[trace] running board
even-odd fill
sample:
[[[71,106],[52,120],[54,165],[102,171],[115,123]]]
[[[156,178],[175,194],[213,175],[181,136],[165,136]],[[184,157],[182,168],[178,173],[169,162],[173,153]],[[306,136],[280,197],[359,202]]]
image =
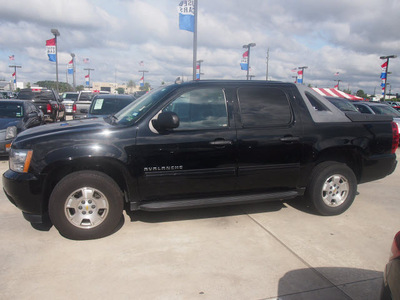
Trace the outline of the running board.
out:
[[[294,198],[300,195],[297,191],[288,191],[286,192],[281,192],[262,194],[235,196],[196,199],[167,201],[151,202],[144,203],[140,205],[136,209],[148,211],[161,211],[166,210],[185,209],[201,207],[206,207],[227,205],[242,204],[265,201],[286,200]]]

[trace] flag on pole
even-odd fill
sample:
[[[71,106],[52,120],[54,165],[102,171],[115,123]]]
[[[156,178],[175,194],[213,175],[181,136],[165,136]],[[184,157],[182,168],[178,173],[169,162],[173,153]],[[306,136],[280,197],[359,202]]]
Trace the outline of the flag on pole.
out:
[[[52,39],[46,40],[46,50],[49,60],[49,61],[56,62],[56,39],[54,38]]]
[[[297,83],[302,84],[303,82],[303,70],[300,70],[297,72],[298,76]]]
[[[144,87],[144,77],[143,75],[140,79],[140,87]]]
[[[333,87],[336,89],[340,88],[339,87],[339,84],[337,84]]]
[[[71,60],[68,64],[68,74],[73,74],[73,60]]]
[[[12,61],[16,60],[15,59],[14,55],[10,55],[12,56],[9,56],[9,60]]]
[[[334,73],[334,76],[338,76],[339,74],[339,72]]]
[[[86,82],[86,86],[89,86],[90,85],[90,81],[89,74],[87,75],[85,75]]]
[[[387,66],[387,61],[385,62],[381,65],[382,68],[386,68]]]
[[[144,61],[140,61],[139,64],[139,66],[144,66]]]
[[[241,66],[241,70],[246,70],[247,72],[248,68],[248,51],[247,51],[243,53],[240,65]]]
[[[197,64],[196,67],[196,80],[200,80],[200,64]]]
[[[180,2],[178,6],[179,20],[179,28],[180,30],[184,30],[192,32],[194,32],[194,18],[195,20],[194,13],[195,15],[194,8],[194,0],[185,0]]]
[[[12,75],[13,78],[13,82],[16,83],[16,79],[15,76],[16,78],[16,73],[15,71]]]
[[[89,58],[84,58],[83,61],[83,63],[89,63]]]

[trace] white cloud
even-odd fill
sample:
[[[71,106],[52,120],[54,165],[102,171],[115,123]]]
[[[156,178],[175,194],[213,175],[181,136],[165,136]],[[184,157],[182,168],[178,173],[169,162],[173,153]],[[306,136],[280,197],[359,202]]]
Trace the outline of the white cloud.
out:
[[[198,47],[198,59],[204,60],[202,66],[203,78],[221,78],[244,79],[246,72],[240,70],[239,63],[243,50],[242,45],[253,42],[258,45],[251,50],[252,71],[256,79],[264,80],[266,73],[266,51],[270,48],[269,77],[276,80],[293,81],[292,68],[306,65],[305,82],[320,86],[332,86],[335,72],[340,71],[340,78],[347,86],[371,92],[380,84],[380,55],[397,54],[400,48],[400,33],[394,23],[400,10],[400,2],[391,0],[340,0],[333,2],[310,0],[285,0],[281,1],[265,0],[218,0],[201,0],[199,4]],[[62,35],[58,38],[60,69],[65,69],[65,64],[69,61],[71,52],[76,54],[78,65],[77,81],[83,84],[85,72],[82,58],[90,57],[90,67],[95,69],[91,79],[98,81],[125,81],[139,79],[139,61],[145,61],[146,77],[155,87],[163,81],[172,82],[178,76],[192,76],[192,33],[178,29],[178,19],[177,6],[180,0],[134,0],[130,1],[84,0],[15,0],[3,3],[0,12],[0,47],[1,61],[0,78],[10,79],[11,72],[7,65],[8,55],[15,54],[15,63],[22,65],[17,78],[32,82],[54,78],[54,63],[49,62],[45,53],[45,40],[52,37],[50,28],[57,28]],[[400,88],[400,59],[390,62],[392,91]]]

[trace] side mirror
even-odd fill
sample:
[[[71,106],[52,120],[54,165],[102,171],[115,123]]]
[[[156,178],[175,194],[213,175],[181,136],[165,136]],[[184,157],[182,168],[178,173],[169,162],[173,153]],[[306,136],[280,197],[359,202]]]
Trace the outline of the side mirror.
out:
[[[159,131],[164,131],[173,129],[178,127],[179,125],[179,118],[177,114],[173,112],[164,112],[159,114],[156,120],[153,120],[152,125],[153,123],[154,128]]]

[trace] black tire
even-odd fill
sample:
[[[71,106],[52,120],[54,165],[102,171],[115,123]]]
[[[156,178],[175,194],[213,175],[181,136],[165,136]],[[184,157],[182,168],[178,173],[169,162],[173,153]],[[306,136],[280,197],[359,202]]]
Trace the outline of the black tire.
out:
[[[346,165],[342,163],[332,162],[325,162],[316,166],[312,172],[309,183],[306,190],[305,196],[311,203],[311,204],[319,214],[329,216],[341,214],[349,208],[353,202],[357,191],[357,181],[353,171]]]
[[[77,240],[83,240],[100,238],[111,234],[120,222],[122,216],[123,206],[123,193],[113,179],[103,173],[96,171],[78,171],[68,175],[57,184],[51,194],[49,202],[49,215],[53,224],[62,235],[67,238]]]

